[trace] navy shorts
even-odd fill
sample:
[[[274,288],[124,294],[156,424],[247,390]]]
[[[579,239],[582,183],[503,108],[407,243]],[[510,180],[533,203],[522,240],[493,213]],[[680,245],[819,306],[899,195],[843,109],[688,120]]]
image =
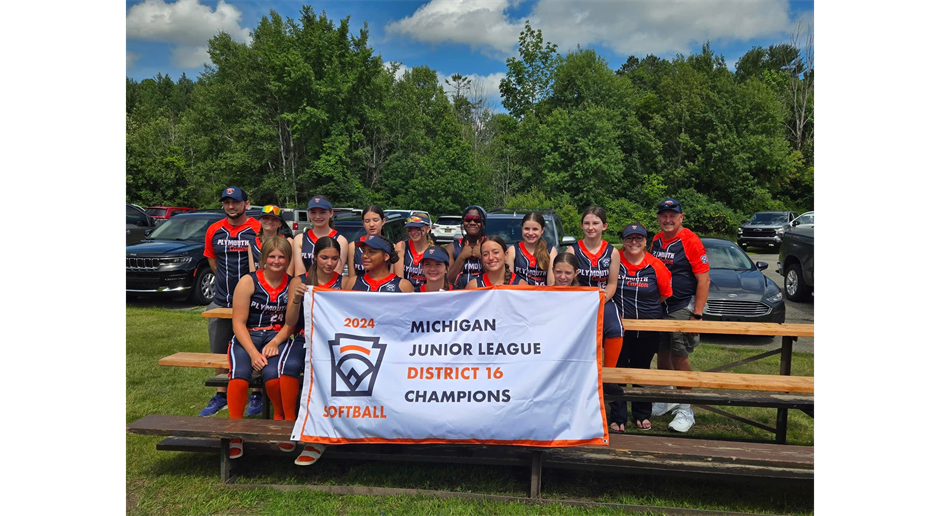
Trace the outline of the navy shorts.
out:
[[[228,355],[229,363],[229,378],[250,381],[253,371],[250,355],[238,341],[237,337],[233,337],[229,345]],[[275,337],[278,332],[274,330],[257,330],[249,332],[253,343],[259,352]],[[261,371],[263,382],[278,378],[278,357],[269,357],[267,365]]]
[[[616,306],[612,301],[608,301],[604,306],[603,335],[604,339],[613,338],[623,338],[623,330],[622,319]]]
[[[303,335],[297,335],[279,346],[279,352],[278,371],[280,376],[290,376],[298,379],[304,371],[305,347],[305,339]]]

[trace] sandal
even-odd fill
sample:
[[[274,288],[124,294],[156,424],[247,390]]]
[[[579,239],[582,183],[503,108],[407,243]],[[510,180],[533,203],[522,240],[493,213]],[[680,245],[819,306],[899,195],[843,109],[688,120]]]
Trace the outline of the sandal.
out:
[[[641,421],[639,420],[635,421],[636,426],[639,430],[646,431],[650,430],[651,428],[651,424],[649,420],[645,419]]]
[[[615,422],[610,424],[610,431],[613,433],[625,434],[626,433],[625,429],[625,425],[622,423],[617,423]]]
[[[231,439],[229,443],[229,459],[236,459],[242,457],[243,453],[243,439]]]
[[[322,455],[326,448],[326,445],[318,444],[313,444],[311,445],[305,445],[302,452],[295,461],[295,465],[305,466],[314,464]]]
[[[295,443],[291,442],[282,442],[278,444],[278,446],[279,450],[286,453],[289,453],[294,451],[296,447]]]

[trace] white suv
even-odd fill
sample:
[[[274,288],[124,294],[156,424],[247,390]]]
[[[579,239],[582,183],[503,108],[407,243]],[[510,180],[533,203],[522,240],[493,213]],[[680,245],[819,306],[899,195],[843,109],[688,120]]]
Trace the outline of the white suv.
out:
[[[437,242],[449,242],[454,240],[460,236],[462,217],[459,215],[440,215],[437,219],[435,223],[431,225],[431,234]]]

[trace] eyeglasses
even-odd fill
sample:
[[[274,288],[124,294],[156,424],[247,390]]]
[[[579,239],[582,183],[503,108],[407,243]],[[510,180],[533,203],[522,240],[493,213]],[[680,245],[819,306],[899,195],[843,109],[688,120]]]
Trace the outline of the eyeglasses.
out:
[[[474,222],[478,223],[478,224],[482,222],[482,218],[478,216],[467,216],[462,220],[466,223],[470,223]]]
[[[647,238],[646,237],[638,236],[634,237],[626,237],[622,239],[624,240],[622,241],[631,243],[636,242],[638,243],[643,241]]]
[[[275,216],[280,216],[282,211],[279,207],[272,205],[265,205],[262,210],[262,214],[272,214]]]

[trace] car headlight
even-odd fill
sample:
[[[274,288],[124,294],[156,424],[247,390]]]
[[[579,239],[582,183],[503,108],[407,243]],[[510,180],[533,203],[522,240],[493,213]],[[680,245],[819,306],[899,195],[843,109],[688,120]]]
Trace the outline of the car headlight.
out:
[[[163,258],[160,259],[160,263],[159,270],[172,270],[181,268],[187,264],[192,261],[192,257],[186,256],[181,257]]]
[[[785,231],[785,227],[781,227],[781,228],[776,229],[776,234],[778,235],[782,235]]]
[[[737,230],[737,234],[739,235],[743,234],[743,229],[739,227]]]
[[[773,302],[777,302],[783,299],[783,293],[782,291],[778,291],[777,293],[772,296],[768,298],[768,301]]]

